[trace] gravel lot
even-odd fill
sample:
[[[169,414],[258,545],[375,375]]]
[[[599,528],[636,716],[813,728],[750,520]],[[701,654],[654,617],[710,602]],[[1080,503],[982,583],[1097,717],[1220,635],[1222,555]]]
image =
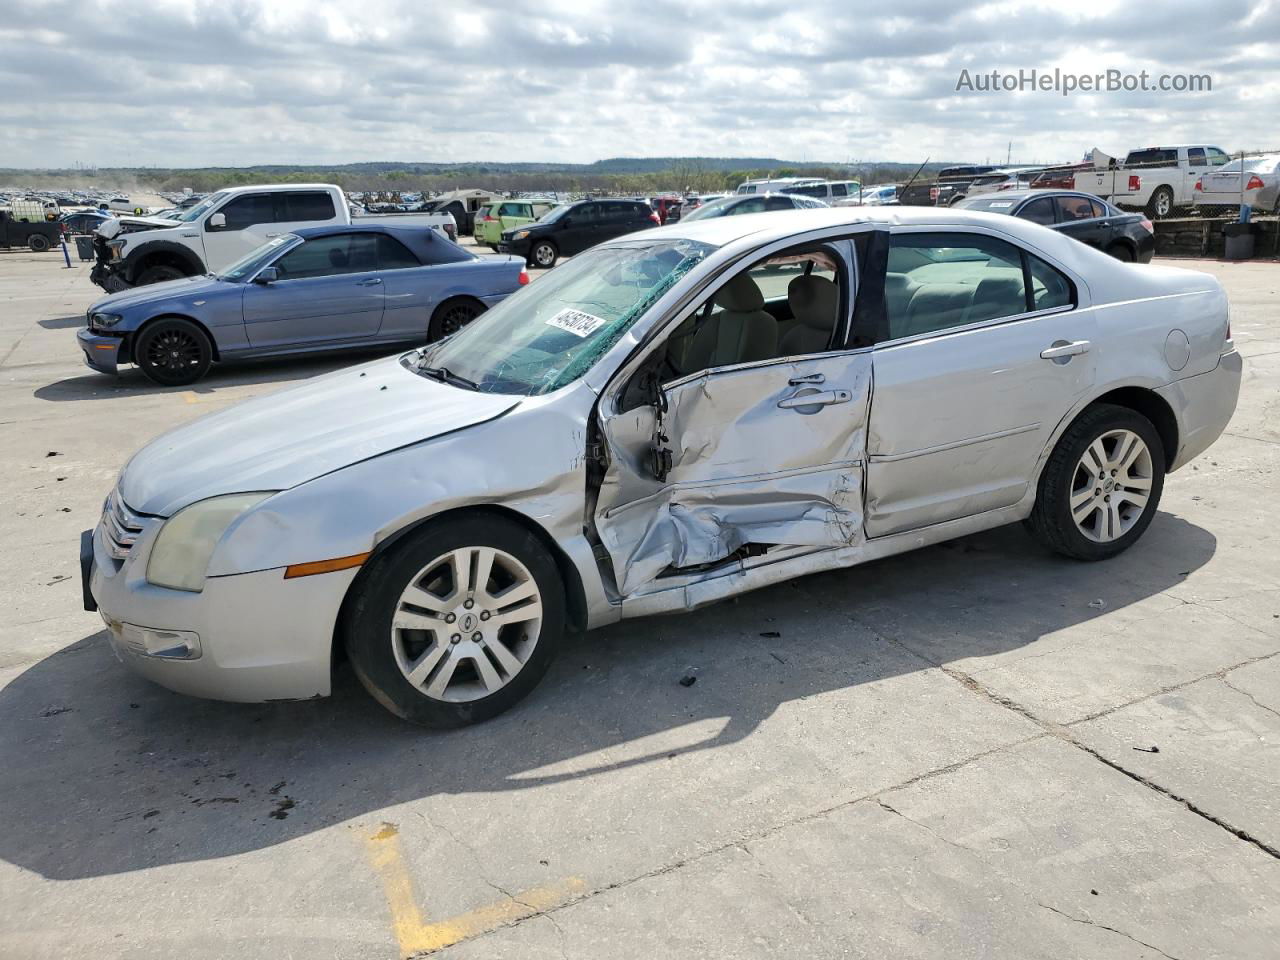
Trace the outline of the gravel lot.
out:
[[[81,611],[76,550],[125,458],[162,430],[351,360],[229,366],[189,389],[159,390],[132,370],[114,381],[84,368],[73,335],[96,292],[84,263],[66,270],[57,254],[0,253],[0,540],[0,841],[0,957],[392,958],[437,950],[449,958],[761,957],[1146,958],[1276,957],[1280,926],[1280,264],[1177,261],[1221,276],[1233,300],[1233,332],[1246,360],[1244,392],[1228,436],[1167,483],[1161,512],[1138,547],[1108,563],[1084,566],[1047,555],[1016,527],[777,587],[683,617],[632,621],[575,640],[526,704],[484,726],[439,735],[405,727],[373,703],[346,673],[329,701],[254,706],[192,701],[132,677],[111,657],[98,616]]]

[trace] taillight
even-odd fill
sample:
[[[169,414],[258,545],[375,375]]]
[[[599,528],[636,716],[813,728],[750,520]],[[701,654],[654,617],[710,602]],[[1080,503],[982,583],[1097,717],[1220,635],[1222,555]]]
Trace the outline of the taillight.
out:
[[[491,216],[487,211],[482,219],[482,222],[492,222],[496,219]]]
[[[652,221],[656,225],[661,225],[661,221],[656,213],[651,213],[649,216],[650,221]]]
[[[929,194],[931,202],[936,202],[938,198],[939,194],[939,188],[935,186],[930,188]]]
[[[1245,189],[1248,190],[1262,189],[1264,185],[1263,181],[1258,175],[1252,175],[1246,185]]]
[[[1194,191],[1203,191],[1202,179],[1198,178],[1194,185]]]
[[[1146,230],[1150,233],[1154,234],[1154,226],[1152,222],[1148,219],[1145,218],[1140,221],[1140,226]]]
[[[522,267],[518,276],[518,285],[521,286],[526,285],[531,281],[526,268]]]
[[[1141,176],[1131,174],[1128,179],[1128,192],[1138,192],[1141,188]]]

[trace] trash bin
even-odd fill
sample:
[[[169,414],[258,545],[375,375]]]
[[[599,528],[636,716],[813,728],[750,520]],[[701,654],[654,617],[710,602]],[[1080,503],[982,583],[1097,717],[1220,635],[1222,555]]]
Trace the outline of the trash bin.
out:
[[[1254,253],[1254,240],[1253,225],[1248,222],[1234,222],[1224,225],[1224,255],[1226,260],[1241,260],[1250,259]]]
[[[94,237],[91,235],[77,235],[74,237],[78,258],[82,261],[91,261],[95,258],[94,243]]]

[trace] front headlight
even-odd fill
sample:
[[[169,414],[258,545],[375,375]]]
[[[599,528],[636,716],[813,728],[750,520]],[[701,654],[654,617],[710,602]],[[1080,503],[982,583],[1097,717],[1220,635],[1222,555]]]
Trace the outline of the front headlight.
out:
[[[110,251],[112,259],[120,259],[125,245],[126,241],[122,239],[113,239],[106,242]]]
[[[515,240],[519,240],[524,239],[528,237],[530,232],[529,230],[518,230],[513,234],[512,239]]]
[[[271,496],[275,492],[257,492],[216,497],[195,503],[181,510],[164,523],[157,537],[148,561],[146,578],[151,584],[192,592],[200,592],[204,586],[208,564],[216,545],[229,526],[242,514]]]
[[[122,315],[109,313],[93,313],[90,318],[90,326],[101,328],[107,328],[117,325],[122,319]]]

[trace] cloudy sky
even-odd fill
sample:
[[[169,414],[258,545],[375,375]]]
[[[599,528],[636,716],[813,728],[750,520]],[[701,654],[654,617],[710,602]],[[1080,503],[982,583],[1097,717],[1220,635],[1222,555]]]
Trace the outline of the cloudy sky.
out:
[[[659,0],[468,0],[452,3],[419,0],[3,0],[0,14],[0,166],[189,166],[377,160],[535,160],[583,162],[613,156],[770,156],[796,160],[997,160],[1012,146],[1013,161],[1074,160],[1095,144],[1112,153],[1160,142],[1206,141],[1230,149],[1280,147],[1280,0],[1122,0],[1047,4],[943,0],[889,3]],[[957,93],[960,73],[1058,68],[1074,73],[1211,74],[1212,93]]]

